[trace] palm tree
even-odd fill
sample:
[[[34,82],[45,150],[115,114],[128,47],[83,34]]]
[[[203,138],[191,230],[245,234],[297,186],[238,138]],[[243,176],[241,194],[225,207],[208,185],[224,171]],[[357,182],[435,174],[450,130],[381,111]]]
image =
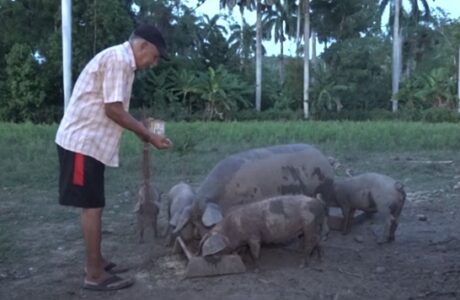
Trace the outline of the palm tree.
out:
[[[247,61],[251,55],[251,53],[256,53],[256,34],[255,25],[249,25],[248,23],[244,23],[242,28],[239,24],[233,24],[229,26],[230,31],[231,33],[228,39],[228,42],[233,53],[235,53],[240,57],[242,61],[243,67],[248,65]],[[262,47],[263,54],[266,52],[264,47]],[[243,40],[240,39],[243,38]]]
[[[246,8],[250,10],[254,9],[255,5],[254,0],[242,0],[238,1],[234,0],[220,0],[220,7],[223,8],[227,7],[229,10],[233,10],[233,9],[237,4],[239,6],[240,16],[241,14],[241,19],[240,28],[245,28],[245,24],[246,22],[244,14]],[[245,32],[244,30],[240,30],[240,38],[235,40],[243,41],[246,40],[244,36]],[[244,66],[244,57],[240,56],[240,70],[242,70]],[[241,49],[240,49],[239,53],[244,53],[243,44],[240,44]]]
[[[303,0],[304,12],[304,95],[303,100],[304,118],[307,119],[309,118],[309,51],[310,21],[310,0]]]
[[[393,19],[393,43],[392,66],[392,111],[394,112],[398,110],[398,104],[397,95],[399,88],[400,79],[402,72],[402,37],[400,24],[401,10],[401,0],[382,0],[380,3],[380,17],[381,17],[387,6],[391,5],[393,9],[390,9],[390,24]],[[430,13],[429,6],[426,0],[410,0],[411,10],[408,18],[409,22],[414,27],[418,25],[420,20],[428,20],[430,17]],[[414,49],[413,41],[410,41],[411,44],[409,54],[406,74],[410,76],[415,67],[414,53]],[[424,14],[422,17],[418,2],[420,1],[424,9]]]
[[[257,39],[256,44],[256,93],[255,106],[257,111],[261,111],[262,79],[262,42],[261,44],[262,36],[262,24],[261,20],[262,10],[266,5],[270,5],[274,2],[267,0],[267,4],[262,4],[262,0],[257,0],[256,5],[256,19],[256,35]],[[235,6],[236,1],[232,0],[221,0],[221,7],[227,6],[230,10]],[[253,0],[241,0],[237,3],[240,5],[240,12],[242,6],[250,8],[254,2]]]
[[[401,73],[402,53],[402,49],[401,34],[399,25],[399,21],[401,4],[401,0],[395,0],[394,12],[393,35],[393,43],[392,66],[392,111],[395,112],[398,110],[398,105],[397,94],[399,90],[400,77]]]
[[[279,69],[280,79],[280,83],[282,87],[285,80],[284,51],[284,42],[288,36],[293,35],[293,21],[295,21],[295,16],[293,12],[295,12],[295,5],[294,1],[289,1],[285,0],[282,4],[281,1],[275,2],[275,9],[269,9],[265,15],[263,19],[263,24],[264,38],[270,40],[274,37],[275,43],[280,43]]]

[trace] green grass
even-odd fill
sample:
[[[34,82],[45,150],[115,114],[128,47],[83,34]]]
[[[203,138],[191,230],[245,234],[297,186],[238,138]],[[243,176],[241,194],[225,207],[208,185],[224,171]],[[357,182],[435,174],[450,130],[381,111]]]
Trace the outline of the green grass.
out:
[[[168,123],[166,129],[168,136],[175,142],[171,151],[153,151],[152,159],[155,170],[173,180],[185,177],[191,180],[195,179],[211,168],[213,164],[228,154],[249,148],[273,144],[292,143],[308,143],[316,145],[328,155],[338,155],[346,153],[399,151],[460,150],[459,124],[442,124],[391,122],[305,122],[294,121],[290,122],[257,122],[205,123],[201,122],[191,123]],[[0,187],[26,187],[46,189],[54,189],[57,181],[57,158],[54,140],[57,125],[44,125],[0,123],[0,138],[2,145],[0,149]],[[121,150],[121,173],[108,168],[108,174],[115,174],[113,180],[123,188],[137,182],[141,175],[141,160],[142,146],[136,136],[130,133],[124,133]]]

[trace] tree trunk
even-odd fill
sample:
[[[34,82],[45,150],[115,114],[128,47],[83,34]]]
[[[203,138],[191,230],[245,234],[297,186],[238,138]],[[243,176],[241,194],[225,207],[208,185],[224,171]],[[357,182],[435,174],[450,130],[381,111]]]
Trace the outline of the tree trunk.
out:
[[[241,20],[241,24],[240,43],[240,71],[242,71],[244,67],[244,63],[245,59],[244,54],[244,23],[245,25],[244,10],[243,6],[242,4],[240,8]]]
[[[399,86],[401,70],[401,63],[402,59],[401,58],[402,54],[401,47],[402,43],[401,42],[401,36],[399,22],[401,4],[401,0],[395,0],[395,12],[393,28],[393,47],[392,70],[392,111],[395,112],[398,110],[398,105],[397,94],[399,90]]]
[[[303,104],[304,114],[304,118],[307,119],[309,118],[309,43],[310,25],[309,4],[309,0],[305,0],[304,3],[304,94]]]
[[[282,88],[284,86],[285,78],[285,74],[284,55],[284,35],[282,32],[280,42],[280,47],[279,66],[279,70],[280,84]]]
[[[458,95],[458,113],[460,113],[460,48],[459,46],[458,61],[457,60],[458,68],[458,79],[457,77],[458,89],[457,91]]]
[[[64,110],[66,109],[68,104],[70,100],[72,89],[72,0],[61,0],[62,27],[62,40],[63,48],[62,46],[63,62],[63,75],[64,97]]]
[[[297,18],[296,37],[296,56],[299,56],[301,39],[300,40],[300,35],[301,17],[301,8],[302,0],[299,0],[299,3],[297,9]]]
[[[93,3],[93,9],[94,13],[93,18],[93,33],[94,31],[93,40],[93,56],[96,55],[97,43],[97,7],[97,0],[94,0]]]
[[[315,60],[317,55],[316,48],[316,32],[314,31],[313,30],[311,35],[312,37],[312,60]]]
[[[257,10],[256,33],[256,102],[256,111],[261,112],[261,99],[262,69],[262,47],[261,43],[262,35],[261,12],[261,0],[257,0]]]

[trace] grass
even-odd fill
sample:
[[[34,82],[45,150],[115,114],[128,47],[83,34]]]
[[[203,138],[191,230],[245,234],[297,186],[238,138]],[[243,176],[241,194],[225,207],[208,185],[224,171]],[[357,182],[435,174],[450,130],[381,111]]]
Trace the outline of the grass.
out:
[[[257,122],[205,123],[201,122],[191,123],[182,122],[167,124],[167,132],[175,144],[171,151],[154,151],[152,157],[154,168],[174,180],[185,177],[191,180],[209,170],[213,164],[228,154],[250,148],[266,145],[288,143],[308,143],[316,145],[327,154],[336,155],[342,153],[445,150],[460,151],[459,124],[439,124],[392,122],[293,122]],[[0,162],[1,168],[0,187],[22,187],[49,189],[55,189],[57,178],[57,160],[54,139],[57,125],[44,125],[0,123],[0,139],[2,143],[0,150]],[[107,174],[122,173],[113,178],[122,188],[133,183],[133,178],[137,179],[142,175],[140,170],[142,147],[136,136],[130,133],[124,133],[121,150],[121,172],[108,168]]]

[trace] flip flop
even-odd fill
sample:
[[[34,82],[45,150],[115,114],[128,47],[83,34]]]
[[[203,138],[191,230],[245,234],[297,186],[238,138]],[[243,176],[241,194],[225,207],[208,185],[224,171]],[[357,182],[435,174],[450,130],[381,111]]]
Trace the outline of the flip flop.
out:
[[[114,274],[124,273],[130,270],[129,269],[128,267],[121,267],[116,264],[112,262],[109,262],[107,266],[104,267],[104,269],[107,273]],[[87,273],[87,269],[85,267],[84,269],[85,273]]]
[[[108,262],[110,263],[103,269],[107,272],[111,274],[117,274],[126,272],[130,269],[126,267],[124,267],[118,266],[118,265],[112,262]]]
[[[83,289],[91,290],[96,291],[110,291],[122,289],[127,288],[133,285],[134,284],[134,280],[132,278],[126,279],[120,277],[116,275],[114,275],[99,283],[95,283],[88,281],[85,280],[82,286]]]

